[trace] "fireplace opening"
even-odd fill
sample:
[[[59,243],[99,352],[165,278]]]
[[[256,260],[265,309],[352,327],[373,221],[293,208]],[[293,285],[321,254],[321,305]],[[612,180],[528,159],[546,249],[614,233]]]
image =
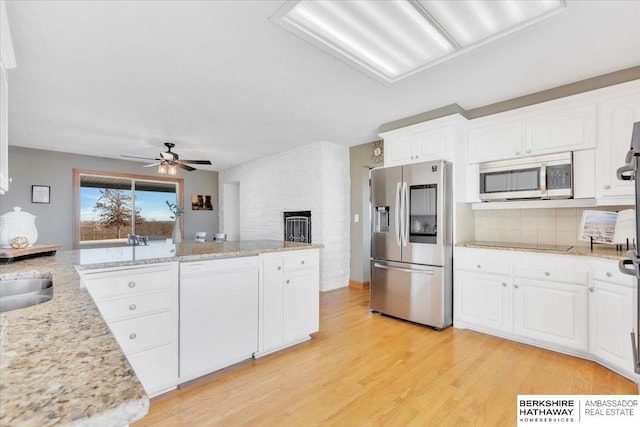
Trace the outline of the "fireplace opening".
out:
[[[292,211],[292,212],[283,212],[284,226],[284,241],[311,243],[311,211]]]

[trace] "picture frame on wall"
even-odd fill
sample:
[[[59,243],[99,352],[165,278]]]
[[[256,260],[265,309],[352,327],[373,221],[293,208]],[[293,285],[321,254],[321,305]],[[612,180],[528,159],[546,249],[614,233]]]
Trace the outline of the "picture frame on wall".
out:
[[[192,195],[191,201],[192,203],[192,210],[213,210],[213,199],[211,195]]]
[[[36,185],[32,185],[32,203],[42,203],[46,204],[50,203],[50,186]]]

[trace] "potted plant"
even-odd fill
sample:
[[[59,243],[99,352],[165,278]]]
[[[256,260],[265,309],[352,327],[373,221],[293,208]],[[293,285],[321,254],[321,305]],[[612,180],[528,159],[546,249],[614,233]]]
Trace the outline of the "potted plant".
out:
[[[179,218],[185,211],[176,203],[171,203],[166,199],[166,203],[172,213],[171,218],[175,220],[173,229],[172,236],[173,243],[177,243],[182,241],[181,231],[179,225]]]

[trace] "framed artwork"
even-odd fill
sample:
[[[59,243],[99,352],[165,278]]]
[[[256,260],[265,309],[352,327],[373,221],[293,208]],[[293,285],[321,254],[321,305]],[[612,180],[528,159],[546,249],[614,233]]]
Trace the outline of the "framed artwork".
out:
[[[586,210],[583,213],[579,239],[581,240],[588,241],[592,239],[594,243],[601,243],[614,244],[614,235],[617,217],[617,212],[604,211]]]
[[[191,202],[192,210],[213,210],[213,200],[211,195],[192,195]]]
[[[36,185],[32,185],[32,203],[50,203],[50,186]]]

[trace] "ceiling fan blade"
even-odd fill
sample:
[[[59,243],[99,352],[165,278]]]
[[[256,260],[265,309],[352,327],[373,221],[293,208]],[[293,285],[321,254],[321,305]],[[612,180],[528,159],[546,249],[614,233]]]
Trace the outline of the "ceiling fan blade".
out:
[[[180,163],[176,163],[176,167],[177,166],[183,169],[189,171],[193,171],[198,169]]]
[[[123,157],[133,158],[149,160],[163,160],[161,159],[155,158],[151,158],[135,156],[125,155],[120,155]]]
[[[176,162],[185,164],[186,163],[195,164],[210,165],[212,164],[211,161],[207,160],[179,160]]]
[[[152,167],[161,165],[161,162],[156,162],[158,163],[146,164],[148,165],[143,165],[143,167]]]

